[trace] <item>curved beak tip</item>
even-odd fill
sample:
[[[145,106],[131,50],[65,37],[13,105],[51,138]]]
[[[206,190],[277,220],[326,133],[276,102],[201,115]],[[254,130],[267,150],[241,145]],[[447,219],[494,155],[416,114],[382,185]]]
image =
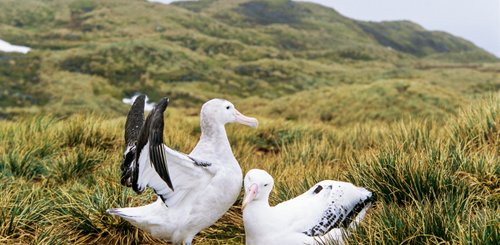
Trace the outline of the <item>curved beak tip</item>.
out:
[[[257,128],[258,127],[259,123],[257,119],[255,119],[255,124],[254,122],[253,126],[250,127]]]
[[[235,115],[236,119],[236,123],[237,122],[241,124],[249,126],[253,128],[257,128],[259,123],[258,124],[258,120],[256,118],[248,117],[242,114],[238,111],[236,109]]]
[[[251,122],[248,124],[247,125],[253,128],[257,128],[259,124],[258,120],[254,118],[251,119],[253,119],[252,122]]]

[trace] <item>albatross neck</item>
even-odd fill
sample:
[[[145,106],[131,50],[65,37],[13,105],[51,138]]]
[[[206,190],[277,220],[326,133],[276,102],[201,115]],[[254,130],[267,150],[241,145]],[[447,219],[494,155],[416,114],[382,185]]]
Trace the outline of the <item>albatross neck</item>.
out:
[[[248,203],[248,207],[251,209],[256,209],[268,211],[271,210],[271,206],[269,204],[268,197],[264,197],[264,198],[257,200],[251,201],[253,202]]]
[[[247,204],[247,205],[243,211],[243,217],[245,225],[245,232],[249,237],[254,238],[258,238],[261,234],[262,230],[268,231],[273,230],[273,220],[275,220],[274,214],[267,200],[255,200]]]
[[[206,120],[202,120],[200,124],[201,128],[201,134],[200,139],[193,152],[195,154],[199,153],[204,154],[211,153],[223,157],[234,158],[233,153],[231,149],[224,125],[222,124],[211,123]]]

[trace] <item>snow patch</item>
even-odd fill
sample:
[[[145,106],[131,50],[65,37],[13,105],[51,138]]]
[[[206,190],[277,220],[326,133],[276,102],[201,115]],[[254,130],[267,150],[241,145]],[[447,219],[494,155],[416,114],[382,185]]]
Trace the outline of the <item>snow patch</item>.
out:
[[[31,48],[23,46],[13,45],[5,41],[0,39],[0,51],[5,52],[16,52],[25,54],[28,53],[31,49]]]

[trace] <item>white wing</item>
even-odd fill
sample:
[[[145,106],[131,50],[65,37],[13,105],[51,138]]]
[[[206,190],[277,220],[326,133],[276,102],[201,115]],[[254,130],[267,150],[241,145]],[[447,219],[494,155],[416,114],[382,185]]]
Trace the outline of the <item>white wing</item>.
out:
[[[183,200],[186,194],[199,187],[203,187],[207,185],[215,174],[216,169],[213,165],[206,163],[200,163],[186,155],[173,150],[162,144],[160,151],[164,152],[159,154],[160,160],[159,164],[163,164],[163,166],[168,166],[168,172],[172,185],[172,190],[165,180],[160,176],[159,171],[155,169],[155,165],[151,159],[155,158],[147,148],[150,148],[150,143],[148,143],[141,152],[138,167],[137,187],[140,193],[146,187],[151,187],[155,192],[164,202],[168,207],[173,206]]]
[[[173,206],[180,202],[187,194],[200,186],[206,186],[218,169],[210,163],[195,159],[171,149],[163,144],[163,131],[164,125],[163,118],[163,114],[168,104],[168,99],[162,99],[148,116],[139,136],[137,143],[137,153],[133,169],[135,170],[132,179],[132,186],[135,191],[140,193],[147,187],[151,187],[167,206]]]
[[[283,215],[288,214],[287,218],[285,218],[289,228],[297,232],[301,232],[309,236],[320,236],[325,235],[334,228],[340,228],[347,227],[355,218],[360,211],[370,203],[372,194],[364,188],[356,187],[350,183],[326,180],[317,184],[303,194],[295,198],[280,204],[275,207],[277,212],[279,212]]]

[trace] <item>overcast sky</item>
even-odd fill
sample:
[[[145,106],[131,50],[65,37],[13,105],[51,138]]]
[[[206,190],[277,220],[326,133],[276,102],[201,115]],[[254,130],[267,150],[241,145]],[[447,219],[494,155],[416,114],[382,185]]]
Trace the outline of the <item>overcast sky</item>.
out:
[[[342,14],[348,17],[360,20],[382,21],[383,20],[410,20],[417,23],[430,30],[441,30],[466,39],[473,42],[478,46],[500,57],[500,0],[307,0],[305,1],[318,3],[335,9]]]
[[[474,43],[478,46],[500,57],[500,0],[298,0],[300,1],[315,2],[335,9],[342,14],[348,17],[360,20],[380,21],[387,20],[409,20],[417,23],[429,30],[439,30],[448,32],[454,35],[462,37]],[[150,1],[168,3],[172,2],[172,0],[147,0]]]

